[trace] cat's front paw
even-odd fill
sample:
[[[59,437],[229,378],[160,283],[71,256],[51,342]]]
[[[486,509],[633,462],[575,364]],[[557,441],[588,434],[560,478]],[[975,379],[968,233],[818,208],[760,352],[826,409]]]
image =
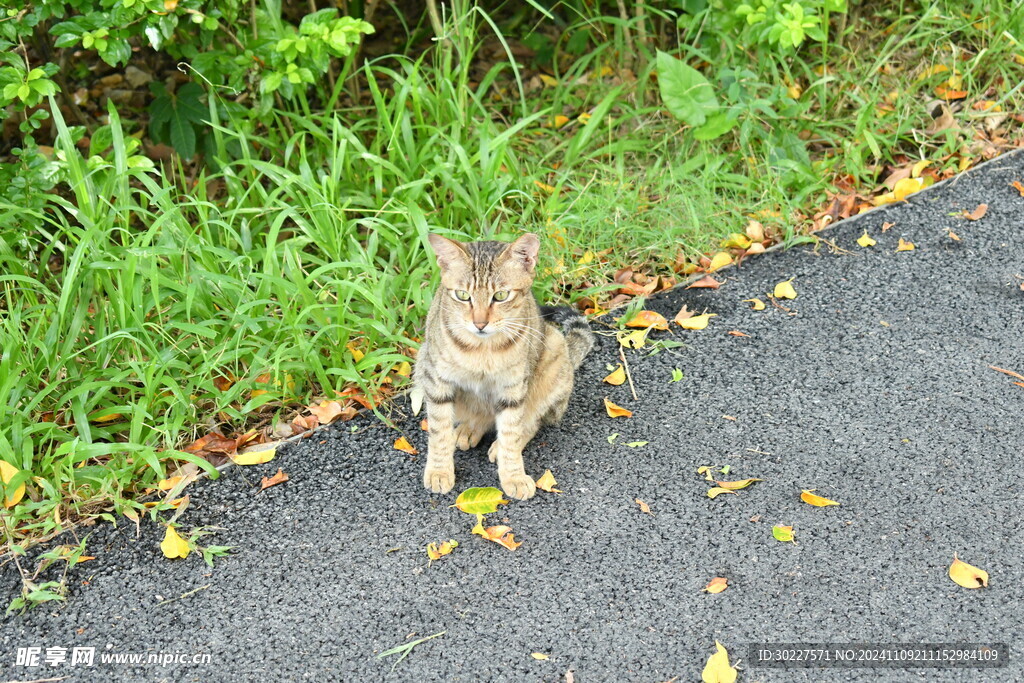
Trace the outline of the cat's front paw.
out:
[[[456,445],[458,449],[464,451],[477,446],[486,432],[481,426],[470,423],[461,423],[456,429]]]
[[[501,487],[503,491],[507,496],[520,500],[524,500],[534,497],[536,490],[536,485],[533,479],[524,473],[520,474],[510,475],[500,479]]]
[[[455,482],[454,467],[449,468],[441,467],[428,467],[424,471],[423,481],[425,488],[435,493],[444,494],[449,492],[453,487]]]

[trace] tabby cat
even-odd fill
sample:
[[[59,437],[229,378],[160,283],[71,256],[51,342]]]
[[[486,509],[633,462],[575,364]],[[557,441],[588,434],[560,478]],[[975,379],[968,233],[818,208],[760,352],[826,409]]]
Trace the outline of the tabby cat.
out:
[[[570,308],[539,307],[531,291],[540,243],[536,234],[524,234],[513,242],[486,241],[463,243],[434,234],[428,237],[441,271],[441,283],[434,296],[427,318],[425,337],[416,362],[415,381],[426,402],[429,429],[428,452],[424,475],[424,487],[436,493],[447,493],[454,485],[454,451],[476,447],[486,433],[496,429],[497,435],[489,450],[489,460],[497,463],[500,484],[506,495],[526,500],[535,494],[535,481],[525,473],[521,452],[542,424],[556,424],[566,412],[575,372],[595,342],[586,320]]]

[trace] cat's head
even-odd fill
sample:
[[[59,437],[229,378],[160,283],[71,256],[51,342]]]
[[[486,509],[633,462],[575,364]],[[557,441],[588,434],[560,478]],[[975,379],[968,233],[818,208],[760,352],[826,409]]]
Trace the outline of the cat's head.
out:
[[[481,341],[499,337],[504,341],[520,339],[528,334],[527,320],[536,316],[536,305],[531,291],[540,243],[536,234],[528,233],[511,242],[484,241],[463,243],[434,234],[429,234],[429,241],[435,252],[441,272],[442,310],[448,330],[463,339]]]

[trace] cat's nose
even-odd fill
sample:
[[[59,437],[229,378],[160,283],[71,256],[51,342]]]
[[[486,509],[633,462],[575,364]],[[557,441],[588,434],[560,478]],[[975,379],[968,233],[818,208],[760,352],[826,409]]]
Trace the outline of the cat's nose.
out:
[[[486,327],[488,323],[489,322],[486,321],[482,322],[474,322],[475,327],[480,331],[483,331]]]

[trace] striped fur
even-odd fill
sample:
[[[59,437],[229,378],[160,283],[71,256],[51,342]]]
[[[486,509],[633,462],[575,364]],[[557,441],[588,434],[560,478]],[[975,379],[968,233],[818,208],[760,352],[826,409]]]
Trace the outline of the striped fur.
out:
[[[489,452],[490,461],[497,463],[499,479],[505,494],[523,500],[535,495],[535,481],[525,473],[521,452],[542,424],[555,424],[563,417],[572,389],[574,372],[593,345],[593,338],[585,319],[568,308],[540,307],[531,291],[540,239],[528,233],[511,243],[491,241],[462,243],[436,235],[429,235],[441,272],[441,281],[428,314],[424,341],[416,360],[415,381],[423,391],[428,417],[429,435],[424,484],[431,492],[446,493],[454,486],[454,450],[474,448],[488,431],[498,432]]]

